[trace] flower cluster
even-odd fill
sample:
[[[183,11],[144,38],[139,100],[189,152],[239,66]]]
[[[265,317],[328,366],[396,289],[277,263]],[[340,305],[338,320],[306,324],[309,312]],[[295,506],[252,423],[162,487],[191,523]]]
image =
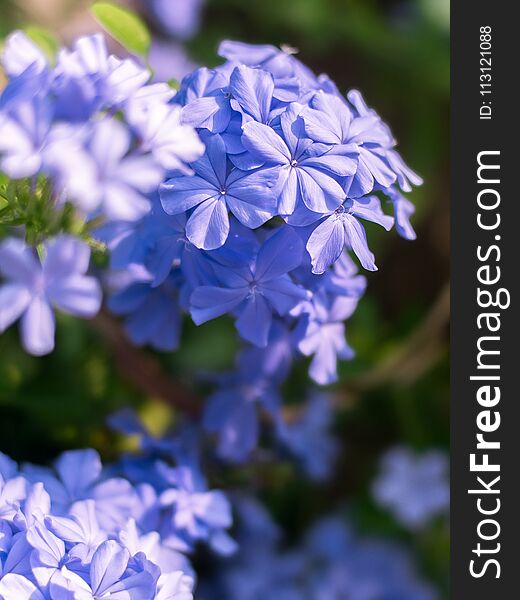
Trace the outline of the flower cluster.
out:
[[[119,598],[133,598],[141,600],[192,600],[193,571],[187,557],[199,542],[206,541],[218,552],[227,554],[234,550],[234,544],[224,531],[231,523],[230,505],[220,491],[208,491],[196,467],[180,463],[174,467],[163,459],[133,458],[131,471],[138,478],[133,482],[118,475],[124,465],[114,465],[103,468],[96,452],[91,449],[65,452],[50,469],[28,465],[21,468],[0,452],[0,599],[5,600],[51,600]]]
[[[389,230],[395,222],[400,235],[414,237],[409,218],[414,207],[401,195],[421,180],[403,164],[388,128],[355,90],[344,98],[326,76],[317,77],[294,57],[293,50],[223,41],[219,52],[228,61],[215,69],[199,68],[184,79],[178,93],[165,84],[148,85],[149,73],[136,62],[108,55],[102,36],[80,38],[72,50],[61,49],[53,66],[26,35],[16,32],[7,39],[3,59],[9,81],[0,99],[0,167],[11,179],[26,178],[36,187],[41,176],[51,183],[50,210],[68,204],[90,225],[89,234],[109,248],[109,272],[103,280],[110,292],[108,308],[123,319],[132,342],[169,352],[179,347],[183,315],[188,313],[197,325],[225,315],[230,316],[243,343],[233,371],[220,377],[204,408],[203,429],[216,437],[219,457],[241,463],[249,457],[260,439],[260,411],[270,419],[279,446],[297,458],[311,475],[324,477],[335,451],[327,430],[328,418],[323,402],[310,405],[300,421],[288,425],[282,415],[281,388],[295,359],[309,356],[309,377],[322,386],[337,380],[337,361],[354,356],[345,338],[345,321],[353,314],[367,282],[357,271],[355,257],[366,270],[376,269],[374,257],[368,246],[363,221],[371,221]],[[24,348],[36,356],[50,352],[54,345],[54,307],[84,318],[94,316],[101,304],[100,284],[87,273],[90,251],[83,242],[64,234],[39,244],[37,252],[13,237],[0,244],[0,273],[6,280],[0,287],[0,332],[20,318]],[[322,461],[308,454],[310,438],[319,446]],[[384,213],[381,199],[393,206],[394,217]]]
[[[295,58],[291,50],[224,42],[219,51],[228,61],[215,69],[199,68],[184,79],[178,94],[165,84],[146,85],[150,74],[132,60],[108,56],[102,36],[80,38],[73,50],[61,49],[54,67],[25,35],[17,31],[7,39],[3,62],[10,79],[0,101],[0,167],[10,178],[51,178],[53,207],[69,202],[88,221],[101,217],[105,224],[94,233],[111,251],[111,270],[124,273],[109,303],[114,313],[124,316],[133,342],[171,351],[179,345],[181,313],[189,313],[197,325],[229,313],[242,340],[263,349],[280,328],[291,341],[292,354],[312,357],[309,373],[319,385],[336,380],[336,361],[354,355],[345,339],[344,322],[354,311],[365,285],[348,253],[352,251],[364,268],[375,270],[375,259],[368,246],[363,221],[372,221],[389,230],[395,222],[402,236],[414,237],[408,217],[414,209],[401,193],[421,180],[403,164],[388,128],[355,90],[344,99],[327,76],[317,77]],[[53,344],[51,329],[36,354],[48,351]],[[384,213],[380,197],[393,206],[394,217]],[[2,320],[6,326],[15,319],[8,313]]]
[[[413,208],[401,193],[421,181],[398,156],[388,128],[355,90],[344,99],[326,76],[316,77],[287,50],[224,41],[219,53],[229,60],[216,69],[199,68],[184,79],[172,104],[182,107],[182,122],[196,128],[206,148],[203,156],[190,164],[193,174],[176,171],[159,188],[160,201],[156,200],[150,214],[136,224],[113,224],[99,232],[112,251],[112,269],[134,273],[120,284],[109,304],[113,311],[126,317],[128,333],[134,342],[170,350],[178,347],[181,321],[174,313],[188,312],[198,325],[226,314],[230,315],[242,340],[260,349],[269,347],[278,335],[290,340],[292,354],[312,357],[309,374],[318,384],[328,384],[336,380],[336,360],[352,358],[353,352],[345,341],[344,322],[354,311],[365,286],[365,279],[357,274],[350,250],[367,270],[375,270],[375,260],[368,246],[363,221],[372,221],[389,230],[396,221],[398,231],[408,239],[414,236],[409,220]],[[394,217],[384,213],[380,197],[393,206]]]
[[[415,530],[424,526],[436,516],[446,514],[449,509],[450,496],[449,485],[449,462],[447,457],[443,452],[436,450],[431,450],[418,455],[408,448],[404,447],[395,447],[386,452],[381,460],[380,471],[373,485],[373,497],[378,504],[391,512],[398,522],[410,529]]]
[[[48,209],[55,211],[67,203],[72,205],[80,216],[88,221],[98,218],[109,221],[126,222],[138,221],[151,209],[151,197],[169,170],[190,172],[187,164],[202,155],[203,146],[193,128],[181,123],[181,108],[169,102],[176,92],[166,84],[146,85],[150,77],[148,71],[132,60],[108,55],[104,39],[100,34],[79,39],[72,50],[62,49],[52,67],[43,52],[22,32],[15,32],[7,38],[3,54],[3,66],[10,80],[0,96],[0,169],[12,180],[28,178],[35,192],[42,176],[52,183]],[[59,239],[49,245],[49,256],[40,268],[30,256],[30,251],[13,238],[3,246],[0,262],[0,270],[9,281],[0,299],[0,332],[25,311],[22,323],[24,345],[29,352],[38,355],[49,352],[54,346],[54,323],[46,299],[73,314],[92,317],[100,305],[98,285],[83,276],[88,266],[89,251],[71,240]]]
[[[371,222],[411,240],[416,236],[409,220],[415,208],[403,194],[422,182],[402,161],[389,128],[354,89],[344,97],[326,75],[317,76],[295,58],[293,49],[223,42],[219,50],[226,62],[214,69],[198,68],[185,77],[178,92],[166,83],[150,83],[151,73],[136,61],[109,56],[102,35],[82,38],[51,61],[24,33],[16,32],[7,38],[2,59],[8,82],[0,97],[0,192],[7,176],[7,205],[21,203],[15,183],[22,185],[32,218],[13,218],[7,239],[0,241],[0,334],[20,319],[22,343],[29,353],[39,356],[54,350],[55,309],[90,319],[101,309],[103,285],[108,292],[107,308],[122,319],[131,342],[168,352],[179,348],[183,318],[188,315],[198,325],[226,315],[232,322],[242,343],[232,371],[216,376],[199,423],[177,419],[175,436],[154,439],[129,410],[112,416],[111,427],[140,439],[140,451],[104,468],[95,450],[66,451],[51,467],[19,466],[0,453],[0,600],[77,600],[126,599],[191,600],[195,580],[190,558],[200,543],[224,558],[234,554],[238,543],[227,533],[232,524],[231,504],[221,491],[209,489],[198,455],[210,436],[219,459],[239,463],[250,459],[264,438],[282,455],[290,455],[314,481],[328,477],[338,448],[329,431],[332,407],[329,397],[318,393],[291,411],[284,411],[281,389],[296,361],[308,359],[310,379],[321,386],[336,382],[338,361],[354,356],[346,338],[345,321],[354,313],[367,284],[358,269],[377,270],[363,223]],[[416,575],[407,556],[380,540],[361,540],[336,518],[317,524],[296,551],[282,549],[276,527],[256,504],[242,500],[237,503],[246,527],[239,536],[241,557],[223,565],[204,597],[250,600],[322,598],[430,600],[432,592]],[[431,454],[417,461],[404,450],[386,456],[373,494],[406,525],[416,528],[447,505],[444,458]],[[202,0],[185,2],[186,22],[177,36],[188,36],[195,27]],[[33,238],[28,230],[46,211],[63,217]],[[89,273],[92,247],[109,251],[104,269]],[[172,8],[157,0],[152,8],[159,15]]]
[[[306,598],[333,600],[345,599],[354,600],[433,600],[438,597],[432,587],[420,578],[410,557],[402,548],[381,538],[364,538],[356,534],[345,519],[336,515],[323,518],[312,527],[297,547],[283,549],[280,533],[263,507],[250,499],[242,499],[237,504],[237,513],[241,517],[240,536],[241,550],[239,559],[220,564],[213,580],[201,583],[203,594],[210,599],[243,600],[300,600]]]
[[[181,124],[179,108],[169,103],[175,92],[165,84],[146,85],[150,77],[149,72],[131,59],[122,60],[108,54],[103,36],[95,35],[79,39],[72,50],[63,49],[59,52],[55,66],[51,67],[42,52],[22,32],[16,32],[7,38],[2,64],[10,78],[0,100],[0,168],[13,179],[45,174],[53,180],[56,203],[69,201],[87,215],[100,213],[112,220],[137,220],[150,210],[148,195],[155,191],[168,169],[178,169],[189,172],[185,164],[197,158],[203,151],[202,143],[191,127]]]

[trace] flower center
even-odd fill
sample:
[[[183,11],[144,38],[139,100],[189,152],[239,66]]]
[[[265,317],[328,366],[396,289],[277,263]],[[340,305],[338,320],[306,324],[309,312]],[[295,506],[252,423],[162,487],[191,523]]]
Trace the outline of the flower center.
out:
[[[227,192],[226,189],[221,189],[220,191],[220,195],[222,196],[226,195]]]
[[[298,161],[296,159],[292,159],[290,164],[292,167],[296,167],[298,165]]]

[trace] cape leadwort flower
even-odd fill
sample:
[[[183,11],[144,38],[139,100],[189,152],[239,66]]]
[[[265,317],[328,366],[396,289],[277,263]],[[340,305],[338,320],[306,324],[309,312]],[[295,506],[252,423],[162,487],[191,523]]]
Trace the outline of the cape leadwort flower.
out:
[[[356,277],[344,250],[352,252],[366,270],[376,270],[375,257],[369,249],[363,221],[372,221],[389,230],[395,222],[399,234],[411,239],[415,235],[409,221],[414,208],[402,194],[422,181],[404,163],[394,149],[395,141],[388,127],[355,90],[343,97],[326,76],[317,77],[295,58],[293,50],[223,41],[219,52],[229,61],[214,69],[200,68],[185,78],[173,102],[182,105],[183,120],[197,128],[206,146],[206,155],[190,165],[196,176],[175,175],[159,188],[163,209],[176,218],[181,230],[168,238],[177,250],[169,255],[170,264],[187,283],[180,297],[197,324],[227,313],[234,317],[239,334],[244,340],[259,346],[266,345],[271,318],[280,316],[294,336],[294,352],[314,356],[309,374],[322,385],[336,380],[336,358],[351,358],[353,353],[345,342],[343,321],[351,315],[364,288],[352,283]],[[273,239],[286,240],[271,268],[291,262],[282,279],[273,278],[267,285],[255,275],[255,256],[271,234]],[[142,261],[154,279],[157,268],[158,243]],[[303,241],[303,251],[288,242],[294,232]],[[273,288],[283,284],[287,288],[273,300]],[[393,206],[394,216],[384,213],[385,204]],[[162,260],[160,281],[164,279],[166,260]],[[185,219],[185,227],[178,219],[179,215]]]
[[[100,35],[79,39],[71,50],[61,50],[53,67],[31,41],[18,31],[7,39],[3,62],[10,79],[0,102],[0,158],[3,170],[12,177],[50,176],[55,188],[54,203],[72,202],[88,218],[101,215],[108,221],[100,235],[112,252],[112,267],[118,270],[141,269],[141,275],[120,286],[111,304],[114,311],[127,317],[128,333],[137,344],[147,343],[165,351],[178,347],[181,313],[188,312],[198,324],[229,312],[243,340],[261,346],[266,345],[272,318],[281,318],[289,332],[294,331],[294,352],[314,356],[310,374],[318,383],[329,383],[336,378],[336,359],[353,356],[345,340],[342,321],[351,314],[361,293],[353,294],[348,278],[341,282],[338,273],[344,270],[345,252],[353,252],[364,268],[375,270],[375,258],[370,250],[362,221],[372,221],[389,230],[395,219],[384,213],[383,197],[393,207],[398,233],[410,239],[415,235],[409,221],[414,207],[402,194],[421,182],[395,151],[395,141],[388,127],[355,90],[343,97],[327,76],[316,76],[295,58],[293,49],[223,42],[219,51],[228,61],[215,69],[200,68],[185,78],[177,94],[165,84],[148,84],[148,73],[134,61],[110,56]],[[260,264],[277,239],[277,254],[269,265]],[[152,194],[167,172],[168,177],[160,188],[160,204]]]
[[[48,202],[41,210],[53,211],[66,203],[72,203],[82,220],[103,219],[109,223],[139,222],[151,209],[151,197],[169,169],[189,173],[188,163],[200,158],[204,147],[192,127],[181,123],[181,107],[169,103],[175,92],[166,84],[147,85],[149,72],[131,59],[122,60],[108,54],[104,38],[99,34],[79,39],[71,50],[64,48],[59,51],[55,65],[51,65],[42,51],[22,32],[15,32],[6,39],[2,62],[9,79],[0,97],[0,170],[13,180],[30,178],[32,190],[36,190],[43,176],[52,182]],[[91,317],[98,311],[101,301],[99,284],[86,274],[90,251],[79,242],[60,237],[42,246],[42,266],[29,249],[14,238],[3,244],[0,259],[0,272],[7,280],[1,287],[0,306],[0,332],[22,316],[22,340],[27,351],[36,355],[46,354],[54,348],[54,320],[51,305],[78,316]],[[172,337],[164,334],[165,341],[156,341],[161,348],[173,349]]]
[[[294,49],[223,42],[219,52],[228,61],[215,69],[199,68],[184,79],[177,94],[165,83],[148,84],[149,73],[133,60],[109,57],[102,36],[82,37],[71,50],[61,50],[54,67],[22,32],[8,38],[3,61],[10,80],[0,99],[0,151],[0,168],[12,178],[30,178],[35,186],[43,175],[53,183],[52,208],[70,202],[85,220],[100,219],[105,223],[93,233],[110,249],[109,308],[125,319],[126,331],[133,342],[169,352],[179,346],[183,313],[199,324],[229,314],[244,344],[235,372],[226,376],[207,404],[204,428],[218,437],[220,457],[244,461],[257,445],[259,426],[258,409],[268,413],[280,438],[298,454],[298,431],[284,428],[278,391],[295,359],[310,357],[309,375],[322,386],[336,381],[338,359],[350,359],[354,353],[347,342],[345,320],[352,315],[365,288],[365,278],[358,275],[353,256],[366,270],[375,270],[375,258],[369,248],[363,221],[371,221],[389,230],[395,222],[399,234],[411,239],[415,235],[409,221],[414,206],[402,195],[421,182],[395,151],[395,140],[387,126],[355,90],[344,97],[327,76],[316,76],[296,58]],[[55,274],[43,285],[22,281],[4,267],[0,315],[2,330],[20,316],[27,348],[38,354],[52,349],[53,323],[49,302],[74,314],[89,316],[99,307],[79,297],[56,292]],[[47,316],[32,327],[28,298],[46,298],[42,306]],[[74,281],[93,285],[83,262]],[[261,366],[254,374],[243,367],[243,356]],[[393,207],[394,216],[385,213],[386,205]]]
[[[92,450],[66,452],[58,459],[52,469],[28,465],[20,470],[15,463],[0,453],[0,599],[5,600],[66,600],[70,598],[97,600],[108,598],[138,598],[142,600],[192,600],[194,581],[188,558],[179,551],[189,554],[196,542],[207,541],[216,552],[227,554],[235,550],[234,542],[224,532],[231,524],[230,506],[222,492],[206,489],[196,468],[186,465],[171,467],[164,462],[158,463],[158,487],[154,488],[142,478],[133,484],[126,479],[111,475],[121,469],[116,465],[103,468],[96,452]],[[142,473],[150,472],[146,457],[141,457]]]
[[[98,312],[101,302],[101,289],[98,281],[94,278],[86,275],[90,258],[90,248],[73,237],[61,236],[43,246],[43,259],[38,258],[35,253],[20,240],[11,237],[0,244],[0,273],[7,281],[0,286],[0,333],[21,317],[21,331],[23,345],[28,352],[35,355],[48,354],[54,347],[55,320],[52,307],[54,306],[67,313],[84,318],[92,317]]]
[[[202,582],[204,597],[214,600],[221,598],[232,600],[294,600],[302,598],[324,599],[389,600],[396,598],[403,600],[434,600],[438,597],[433,587],[421,579],[410,555],[400,546],[380,538],[367,538],[357,534],[347,520],[337,515],[328,516],[315,523],[296,547],[282,548],[280,533],[265,509],[250,498],[236,500],[239,520],[238,535],[241,548],[240,556],[218,565],[212,579]]]
[[[7,38],[3,54],[3,65],[10,79],[0,98],[0,169],[13,179],[46,175],[54,183],[54,195],[58,203],[71,202],[88,217],[100,213],[109,219],[136,221],[150,209],[148,194],[156,190],[168,169],[187,169],[186,164],[200,157],[204,148],[193,128],[180,122],[181,108],[169,103],[175,92],[166,84],[148,85],[150,73],[132,59],[122,59],[109,55],[104,38],[99,34],[78,39],[71,51],[65,48],[59,51],[54,67],[50,64],[41,50],[21,32],[15,32]]]
[[[449,508],[449,466],[447,456],[439,450],[430,450],[421,454],[414,453],[410,448],[402,447],[396,447],[387,451],[380,460],[380,471],[372,486],[373,498],[378,505],[389,510],[398,522],[410,529],[414,530],[422,528],[436,516],[446,514]]]

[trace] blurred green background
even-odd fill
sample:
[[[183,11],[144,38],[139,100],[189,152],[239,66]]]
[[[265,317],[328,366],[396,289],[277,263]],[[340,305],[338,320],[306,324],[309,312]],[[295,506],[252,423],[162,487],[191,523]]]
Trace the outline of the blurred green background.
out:
[[[201,30],[184,46],[194,63],[217,65],[216,47],[223,38],[262,43],[289,44],[300,50],[299,58],[318,72],[327,72],[342,91],[359,87],[370,105],[391,125],[404,158],[426,181],[411,197],[418,209],[413,221],[419,238],[410,243],[371,227],[368,233],[380,270],[368,275],[369,288],[346,332],[358,356],[340,367],[341,379],[334,389],[341,407],[335,428],[344,448],[335,479],[293,512],[294,500],[313,490],[287,465],[280,464],[263,473],[229,473],[232,481],[263,483],[264,495],[278,518],[294,531],[316,514],[335,507],[339,499],[347,497],[360,530],[403,537],[413,545],[426,574],[447,590],[448,534],[446,523],[439,523],[414,538],[399,529],[389,517],[374,508],[367,492],[380,454],[392,444],[404,443],[419,449],[449,446],[449,369],[448,365],[449,267],[448,133],[449,127],[449,0],[209,0],[203,10]],[[108,458],[116,454],[123,444],[105,428],[106,415],[130,403],[157,432],[175,417],[167,403],[169,395],[202,396],[194,381],[198,372],[231,367],[236,347],[234,329],[224,319],[198,328],[187,321],[181,351],[166,357],[130,348],[113,323],[86,323],[60,316],[55,354],[38,360],[21,351],[16,330],[0,336],[0,449],[17,459],[46,462],[68,447],[95,446]],[[68,0],[0,0],[0,36],[16,27],[34,24],[50,29],[65,42],[79,34],[97,29],[88,12],[88,2]],[[306,381],[304,364],[284,387],[287,402],[300,402]],[[150,385],[149,371],[158,367],[174,384]],[[136,377],[135,370],[141,368],[145,375]]]

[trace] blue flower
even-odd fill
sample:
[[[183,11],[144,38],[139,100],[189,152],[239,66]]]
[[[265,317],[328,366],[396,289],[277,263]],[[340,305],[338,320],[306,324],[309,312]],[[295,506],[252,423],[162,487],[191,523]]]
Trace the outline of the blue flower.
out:
[[[412,450],[402,447],[395,447],[385,453],[380,462],[380,471],[372,486],[373,496],[378,505],[388,509],[401,524],[412,530],[423,527],[436,516],[446,514],[449,508],[449,488],[448,459],[442,451],[433,450],[420,454],[414,454]]]
[[[313,525],[298,546],[282,549],[279,539],[272,535],[273,525],[270,519],[256,508],[241,512],[243,501],[238,504],[239,514],[248,519],[239,523],[240,556],[220,565],[215,577],[203,588],[204,596],[211,600],[224,597],[230,600],[298,600],[302,598],[339,598],[391,600],[432,600],[438,597],[432,586],[420,579],[415,566],[408,553],[401,547],[379,538],[365,538],[356,534],[345,520],[335,515],[325,517]]]
[[[194,161],[204,153],[204,146],[193,128],[181,121],[181,106],[169,104],[175,92],[166,84],[147,85],[150,73],[131,59],[119,59],[108,54],[104,37],[98,34],[80,38],[72,50],[64,48],[59,51],[55,67],[51,65],[24,33],[17,32],[8,39],[4,57],[9,80],[0,98],[0,168],[10,177],[16,179],[43,175],[51,179],[54,200],[58,206],[66,202],[74,204],[85,219],[101,214],[111,220],[138,220],[148,212],[150,205],[148,195],[156,191],[167,170],[178,170],[189,174],[187,163]]]
[[[66,452],[59,457],[55,464],[55,471],[29,465],[25,469],[25,474],[29,481],[42,482],[51,495],[54,514],[59,515],[66,515],[74,503],[83,500],[92,499],[96,500],[96,518],[105,531],[110,531],[122,525],[131,514],[136,499],[129,482],[121,478],[113,478],[101,481],[102,467],[98,453],[93,450],[79,450]]]
[[[213,133],[221,133],[226,130],[231,120],[233,113],[231,106],[231,95],[228,90],[229,82],[229,75],[222,68],[212,69],[201,67],[183,79],[176,101],[183,105],[183,122],[194,127],[207,129]]]
[[[55,463],[56,476],[50,469],[28,466],[20,473],[16,464],[0,454],[0,596],[3,600],[66,599],[138,598],[145,600],[191,600],[194,583],[187,557],[170,547],[185,532],[184,525],[176,529],[176,520],[186,524],[185,511],[193,510],[196,539],[206,541],[216,548],[230,548],[235,545],[222,528],[231,525],[230,507],[222,493],[185,485],[190,481],[200,483],[200,479],[190,479],[191,471],[179,469],[174,477],[162,476],[163,501],[143,482],[134,488],[128,480],[110,478],[111,467],[103,469],[96,451],[86,450],[65,453]],[[150,512],[160,513],[169,527],[158,526],[158,530],[145,530]],[[166,493],[174,484],[180,495],[168,500]],[[118,513],[117,519],[107,518],[107,508],[113,514]],[[181,490],[192,496],[188,506]],[[191,548],[184,543],[182,550],[187,553]]]
[[[129,153],[132,141],[130,133],[121,123],[114,119],[105,119],[93,127],[88,144],[89,154],[97,167],[92,187],[89,191],[92,196],[97,199],[97,203],[108,217],[113,220],[137,220],[150,211],[150,202],[146,195],[156,190],[163,176],[163,171],[150,155],[137,155]]]
[[[288,313],[299,301],[308,297],[307,291],[295,284],[288,274],[301,264],[303,246],[299,237],[290,228],[280,228],[261,247],[250,265],[235,269],[215,268],[221,286],[201,286],[195,289],[190,299],[191,307],[190,312],[195,323],[200,324],[227,313],[236,314],[236,327],[243,339],[262,347],[266,347],[273,317],[273,311],[282,316]]]
[[[319,274],[323,273],[338,260],[345,247],[353,250],[364,268],[373,271],[377,269],[374,260],[374,256],[368,247],[366,233],[359,219],[367,220],[378,224],[388,230],[393,226],[394,220],[382,212],[380,200],[376,197],[371,196],[355,200],[348,199],[329,216],[314,229],[310,236],[306,247],[312,259],[313,273]]]
[[[126,318],[125,327],[127,334],[134,343],[139,346],[148,344],[159,350],[171,351],[177,348],[179,344],[182,323],[179,304],[179,291],[176,274],[172,274],[157,287],[152,287],[149,281],[138,281],[129,285],[119,292],[111,296],[108,304],[111,311]]]
[[[20,75],[33,65],[37,66],[37,72],[41,72],[47,68],[47,60],[44,53],[26,34],[21,31],[15,31],[7,36],[2,53],[2,64],[7,74],[11,77],[16,77]]]
[[[53,87],[56,95],[56,108],[58,116],[69,121],[87,120],[93,113],[104,107],[119,107],[135,92],[148,82],[150,76],[148,71],[131,59],[122,59],[109,55],[104,37],[100,34],[80,38],[76,41],[73,50],[61,49],[58,55]]]
[[[201,13],[205,0],[181,0],[173,4],[167,0],[153,0],[150,2],[145,2],[141,3],[147,8],[151,8],[159,25],[169,34],[183,40],[193,37],[199,29]]]
[[[231,95],[231,105],[233,109],[243,114],[246,122],[251,119],[257,122],[267,124],[271,118],[271,108],[275,86],[273,78],[271,74],[260,69],[253,69],[242,65],[235,68],[230,76],[229,91]]]
[[[204,145],[192,127],[182,122],[181,108],[176,105],[166,104],[162,86],[156,94],[158,84],[142,88],[128,100],[126,113],[130,123],[134,128],[139,137],[141,151],[150,153],[160,166],[169,171],[177,170],[186,173],[192,173],[185,163],[191,163],[201,157],[204,152]]]
[[[17,179],[35,175],[42,168],[43,160],[42,152],[51,124],[51,107],[46,99],[35,98],[34,100],[25,101],[9,110],[0,111],[0,169],[10,177]]]
[[[269,413],[275,422],[279,419],[279,412],[282,404],[280,395],[275,382],[261,370],[261,366],[248,360],[257,357],[246,352],[241,358],[237,371],[222,378],[221,387],[208,398],[204,412],[203,425],[207,431],[218,435],[217,453],[221,458],[240,463],[246,461],[257,446],[260,428],[258,414],[260,407]]]
[[[396,175],[385,162],[385,156],[380,153],[393,144],[393,139],[381,120],[374,112],[363,116],[358,116],[350,109],[345,100],[332,94],[319,91],[314,96],[307,107],[302,112],[302,117],[307,135],[314,141],[332,145],[340,145],[340,149],[335,151],[343,152],[341,145],[348,147],[352,146],[356,148],[358,153],[358,167],[355,173],[347,182],[346,189],[350,198],[357,198],[371,192],[376,184],[382,187],[389,187],[396,179]],[[349,98],[353,97],[351,92]]]
[[[278,174],[277,190],[278,194],[278,212],[292,223],[298,225],[308,224],[318,220],[324,214],[336,209],[344,199],[345,195],[340,183],[341,179],[355,173],[357,166],[357,154],[354,150],[350,156],[327,153],[328,148],[322,145],[315,144],[306,136],[300,116],[301,105],[293,104],[280,117],[281,135],[267,125],[253,121],[244,124],[242,141],[246,149],[269,165],[276,165]]]
[[[294,56],[297,51],[292,47],[285,45],[280,49],[270,45],[256,45],[226,40],[220,44],[218,53],[232,63],[242,63],[249,66],[260,68],[272,74],[277,84],[273,95],[279,100],[285,102],[295,101],[310,90],[319,89],[323,82],[318,78]]]
[[[231,507],[227,498],[220,490],[207,490],[201,477],[197,477],[193,469],[188,467],[182,467],[170,468],[165,465],[160,465],[160,471],[169,485],[168,489],[162,492],[159,498],[160,505],[165,508],[171,508],[171,523],[176,531],[194,541],[207,540],[212,548],[224,554],[231,554],[236,550],[236,546],[232,539],[223,531],[232,525]]]
[[[99,310],[101,302],[101,290],[97,280],[86,275],[89,264],[90,252],[86,245],[71,237],[61,236],[46,245],[45,256],[41,262],[36,258],[31,250],[22,242],[14,238],[9,238],[0,245],[0,273],[8,280],[0,288],[0,333],[21,317],[22,342],[27,351],[35,355],[48,354],[54,347],[54,338],[55,324],[52,306],[74,315],[85,318],[93,317]]]
[[[276,200],[271,188],[275,182],[276,173],[271,170],[262,170],[251,173],[245,173],[237,169],[228,170],[224,141],[218,136],[212,136],[207,143],[207,154],[192,165],[195,172],[194,176],[172,178],[162,185],[160,189],[162,203],[165,211],[170,214],[179,214],[194,208],[195,209],[188,219],[186,227],[186,235],[191,242],[199,248],[210,250],[221,247],[225,242],[229,233],[228,209],[243,224],[250,228],[257,228],[276,214]]]
[[[304,472],[312,479],[316,481],[324,481],[330,476],[334,462],[338,453],[338,444],[330,432],[332,417],[332,399],[324,395],[317,394],[312,396],[296,419],[287,423],[279,418],[277,434],[281,442],[300,463]]]
[[[357,269],[349,257],[344,253],[334,265],[333,270],[317,277],[309,284],[313,290],[312,298],[295,307],[291,314],[299,319],[294,333],[298,349],[303,355],[313,357],[309,369],[309,374],[316,383],[327,385],[337,380],[337,359],[348,360],[355,354],[346,341],[344,321],[352,315],[365,288],[366,283],[364,278],[357,275]]]
[[[400,236],[406,239],[412,240],[416,239],[416,234],[410,221],[410,217],[414,214],[415,208],[413,204],[394,187],[384,190],[393,206],[394,210],[396,230]]]

